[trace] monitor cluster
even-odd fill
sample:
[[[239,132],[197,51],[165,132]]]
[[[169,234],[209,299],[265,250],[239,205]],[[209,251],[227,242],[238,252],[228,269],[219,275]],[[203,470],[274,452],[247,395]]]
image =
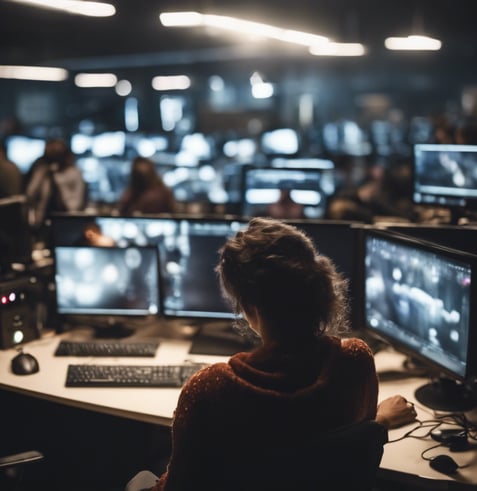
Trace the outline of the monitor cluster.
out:
[[[286,221],[302,229],[313,240],[319,252],[331,258],[342,275],[348,280],[352,329],[389,344],[421,364],[436,381],[419,391],[419,399],[432,407],[461,409],[472,403],[463,389],[469,381],[477,380],[477,341],[475,331],[477,324],[477,256],[472,245],[477,243],[477,227],[382,225],[367,225],[354,222],[303,219]],[[222,296],[214,268],[219,258],[219,250],[225,241],[247,225],[247,220],[234,216],[179,215],[121,216],[58,213],[52,217],[50,241],[55,261],[56,310],[59,316],[83,316],[99,319],[140,317],[174,319],[194,319],[196,323],[219,320],[231,325],[236,315]]]

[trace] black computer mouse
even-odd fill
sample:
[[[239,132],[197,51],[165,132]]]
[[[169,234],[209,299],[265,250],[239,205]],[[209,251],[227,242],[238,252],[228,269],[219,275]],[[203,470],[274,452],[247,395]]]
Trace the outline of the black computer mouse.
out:
[[[457,463],[450,456],[445,454],[441,454],[436,456],[431,459],[429,463],[432,468],[437,471],[448,475],[456,473],[459,467]]]
[[[39,371],[39,364],[37,359],[32,355],[28,353],[20,352],[11,360],[11,369],[14,374],[19,375],[26,375],[35,373]]]

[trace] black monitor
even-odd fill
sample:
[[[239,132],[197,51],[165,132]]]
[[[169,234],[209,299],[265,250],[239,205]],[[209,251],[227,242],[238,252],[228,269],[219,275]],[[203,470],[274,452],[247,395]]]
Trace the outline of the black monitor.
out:
[[[415,394],[417,401],[436,410],[453,411],[465,411],[477,406],[477,399],[468,383],[475,375],[475,361],[477,347],[473,328],[477,320],[475,301],[477,290],[477,256],[441,246],[437,244],[382,230],[363,229],[364,300],[365,328],[372,334],[386,340],[397,349],[407,354],[428,369],[432,381],[419,387]]]
[[[416,205],[442,207],[450,209],[453,215],[452,222],[468,212],[477,210],[477,145],[437,144],[415,144],[414,148],[413,169],[413,200]]]
[[[331,169],[261,167],[245,166],[243,170],[244,174],[242,181],[243,188],[242,193],[242,216],[274,216],[278,218],[309,218],[314,219],[323,217],[326,211],[328,199],[334,192],[334,178]],[[287,210],[282,215],[270,210],[272,206],[282,200],[285,193],[294,204],[292,214],[287,215]]]
[[[28,220],[28,206],[24,194],[7,198],[0,199],[0,275],[7,275],[13,271],[14,265],[18,263],[23,265],[30,264],[32,260],[33,239]]]
[[[344,277],[348,282],[348,288],[351,328],[359,331],[362,327],[362,317],[359,300],[360,298],[360,284],[358,280],[360,257],[361,234],[362,226],[359,222],[332,220],[308,220],[285,220],[285,222],[291,224],[304,231],[313,241],[319,253],[329,257],[333,262],[336,268]]]
[[[125,247],[57,246],[54,251],[56,308],[59,315],[65,318],[73,319],[77,322],[83,322],[95,328],[99,337],[123,337],[132,333],[130,322],[126,324],[125,319],[130,321],[157,316],[160,312],[160,290],[158,252],[156,247]]]

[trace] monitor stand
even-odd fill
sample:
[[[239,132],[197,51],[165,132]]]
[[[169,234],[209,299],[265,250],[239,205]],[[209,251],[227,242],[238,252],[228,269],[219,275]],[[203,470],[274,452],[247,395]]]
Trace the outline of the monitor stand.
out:
[[[118,339],[127,337],[132,335],[135,331],[135,329],[128,326],[122,321],[114,318],[109,318],[105,324],[96,324],[92,326],[95,332],[95,338],[102,339]]]
[[[477,406],[477,394],[468,387],[453,380],[442,377],[420,387],[415,392],[415,396],[418,401],[429,408],[436,410],[454,412],[462,412],[471,410]]]
[[[232,322],[205,322],[200,325],[198,332],[194,335],[189,353],[196,354],[219,356],[231,356],[239,352],[250,351],[258,344],[258,340],[253,339],[249,336],[242,335],[233,328]]]

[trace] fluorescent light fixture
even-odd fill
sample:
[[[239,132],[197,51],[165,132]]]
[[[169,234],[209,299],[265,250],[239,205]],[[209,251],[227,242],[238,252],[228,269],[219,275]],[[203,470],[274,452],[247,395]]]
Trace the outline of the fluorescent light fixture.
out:
[[[418,35],[412,35],[405,37],[390,37],[386,39],[384,43],[386,48],[390,50],[410,50],[435,51],[440,50],[442,44],[440,40],[431,38],[426,36]]]
[[[317,56],[350,56],[348,57],[357,56],[362,56],[366,53],[366,49],[362,44],[358,43],[342,43],[330,42],[326,44],[314,45],[310,46],[309,50],[310,54]]]
[[[202,14],[195,12],[186,12],[176,12],[162,13],[159,15],[161,23],[166,27],[175,27],[196,26],[200,26],[202,23]]]
[[[267,38],[305,46],[316,45],[329,42],[327,37],[305,32],[294,30],[281,28],[270,25],[228,16],[215,15],[211,14],[202,14],[198,12],[168,12],[166,13],[161,13],[159,17],[162,24],[167,27],[190,27],[194,26],[213,27],[230,31],[238,32],[256,38]]]
[[[83,88],[102,87],[112,87],[116,86],[117,82],[117,76],[111,73],[80,73],[75,76],[74,82],[76,86]]]
[[[162,91],[171,90],[184,90],[189,88],[191,84],[191,81],[189,77],[185,75],[175,75],[173,76],[157,76],[152,79],[152,86],[154,90]]]
[[[73,14],[95,17],[109,17],[115,15],[116,11],[114,6],[106,3],[80,0],[9,0],[16,3],[20,3],[38,7],[41,8],[61,10]]]
[[[0,78],[29,80],[42,81],[64,81],[68,76],[68,71],[62,68],[39,66],[26,66],[4,65],[0,65]]]

